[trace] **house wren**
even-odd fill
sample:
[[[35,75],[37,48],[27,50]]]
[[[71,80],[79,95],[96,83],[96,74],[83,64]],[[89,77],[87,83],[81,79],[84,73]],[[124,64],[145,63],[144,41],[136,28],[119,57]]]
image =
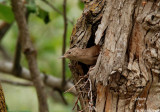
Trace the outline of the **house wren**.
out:
[[[73,48],[68,50],[61,58],[69,58],[67,59],[78,61],[83,63],[87,65],[92,65],[96,64],[97,59],[100,51],[100,47],[98,45],[94,45],[96,46],[93,46],[89,48],[84,49],[78,48]]]

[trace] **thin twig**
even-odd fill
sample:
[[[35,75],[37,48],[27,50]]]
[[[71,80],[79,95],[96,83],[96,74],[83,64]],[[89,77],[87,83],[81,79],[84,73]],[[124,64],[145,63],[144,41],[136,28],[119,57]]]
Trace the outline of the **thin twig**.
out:
[[[11,0],[12,7],[14,15],[18,25],[19,33],[20,37],[20,41],[23,53],[24,53],[28,62],[29,69],[31,74],[32,80],[36,89],[37,95],[38,95],[39,111],[42,112],[48,112],[47,98],[46,97],[44,86],[43,82],[40,76],[40,70],[39,72],[36,60],[36,52],[35,48],[34,48],[30,38],[25,15],[25,7],[23,7],[23,4],[21,0]]]
[[[77,105],[78,105],[78,101],[80,97],[80,94],[79,94],[74,106],[72,110],[74,110]]]
[[[65,93],[69,92],[77,86],[82,80],[88,76],[89,75],[86,75],[80,79],[77,83],[66,91],[63,93]]]
[[[67,0],[64,0],[63,3],[63,12],[64,26],[63,40],[62,54],[63,55],[66,51],[66,45],[67,31],[67,25],[68,27],[67,23],[68,25],[67,21],[66,8]],[[64,86],[66,82],[66,77],[65,79],[66,75],[66,68],[65,64],[66,66],[66,61],[64,57],[62,60],[62,88]]]
[[[84,88],[89,80],[88,81],[89,77],[86,82],[85,80],[85,83],[84,84],[80,86],[80,88]]]
[[[42,1],[52,8],[52,9],[61,15],[63,15],[63,13],[53,5],[46,0],[42,0]],[[73,26],[74,24],[74,22],[68,18],[66,16],[68,22],[69,21]]]
[[[26,83],[18,82],[5,79],[0,79],[0,82],[12,85],[17,86],[33,86],[33,83],[30,82]]]
[[[57,90],[61,97],[63,102],[64,102],[65,105],[68,105],[68,103],[63,95],[63,92],[59,89],[55,88],[54,90]]]
[[[89,111],[92,112],[94,110],[96,112],[96,109],[93,103],[93,97],[92,88],[92,84],[90,79],[88,79],[89,81],[90,89],[89,87],[88,97],[90,97],[89,106]]]

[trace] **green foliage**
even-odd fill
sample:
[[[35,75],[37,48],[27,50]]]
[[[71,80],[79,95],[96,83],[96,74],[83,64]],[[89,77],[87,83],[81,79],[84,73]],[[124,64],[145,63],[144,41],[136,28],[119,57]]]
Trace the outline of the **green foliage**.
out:
[[[78,2],[79,9],[80,8],[82,11],[84,8],[84,3],[80,0]]]
[[[0,19],[9,23],[12,23],[14,21],[14,17],[11,7],[1,4],[0,5]]]
[[[36,5],[34,0],[27,0],[28,4],[27,2],[26,6],[28,13],[36,13]]]
[[[62,65],[61,59],[57,59],[62,55],[62,40],[63,36],[64,26],[63,16],[59,14],[47,5],[40,0],[28,0],[28,4],[26,4],[27,9],[30,13],[28,20],[28,26],[30,34],[30,37],[37,51],[37,58],[38,66],[41,72],[43,72],[47,74],[51,74],[56,77],[60,77],[61,78],[62,71],[61,67]],[[16,111],[14,112],[29,110],[27,111],[34,112],[38,112],[37,107],[38,106],[36,97],[36,93],[34,89],[32,88],[16,87],[10,86],[6,86],[5,84],[4,90],[7,104],[9,108],[9,111]],[[1,43],[9,52],[9,55],[13,57],[15,52],[16,40],[18,36],[18,29],[15,21],[13,23],[10,29],[6,34]],[[49,97],[48,101],[50,110],[50,112],[71,112],[72,109],[74,104],[74,96],[68,93],[69,94],[64,94],[67,101],[68,101],[69,105],[70,106],[65,106],[60,103],[58,103],[54,100],[53,100]],[[78,4],[78,0],[67,0],[67,17],[72,20],[77,20],[82,12],[79,8],[77,4]],[[62,5],[63,1],[59,0],[47,0],[51,2],[58,10],[63,11],[63,7]],[[69,47],[70,37],[72,30],[73,26],[69,21],[68,25],[67,38],[67,50]],[[66,75],[67,79],[71,79],[71,73],[68,67],[69,60],[67,58],[66,67]],[[21,62],[22,66],[27,67],[27,63],[25,58],[23,54]],[[45,21],[46,16],[48,16],[49,20],[50,21]],[[17,90],[18,92],[18,101],[17,98]],[[3,11],[0,10],[0,15]],[[4,15],[8,15],[5,12]],[[13,79],[9,77],[11,81]],[[7,17],[8,19],[11,17]]]
[[[41,20],[42,18],[44,22],[47,23],[50,21],[49,14],[48,12],[44,10],[39,7],[38,8],[38,12],[37,16],[41,18]]]

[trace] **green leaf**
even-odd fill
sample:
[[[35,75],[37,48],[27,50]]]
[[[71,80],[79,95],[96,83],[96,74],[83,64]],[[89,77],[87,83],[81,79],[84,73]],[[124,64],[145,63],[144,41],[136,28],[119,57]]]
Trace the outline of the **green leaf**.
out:
[[[11,7],[1,4],[0,5],[0,19],[9,23],[12,23],[14,20],[14,15],[12,11]]]

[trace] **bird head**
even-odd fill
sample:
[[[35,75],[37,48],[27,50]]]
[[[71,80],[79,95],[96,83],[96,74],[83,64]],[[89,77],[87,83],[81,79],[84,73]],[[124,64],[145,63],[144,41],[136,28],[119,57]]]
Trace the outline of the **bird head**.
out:
[[[76,59],[78,55],[77,48],[71,48],[73,49],[69,49],[63,56],[60,57],[63,58],[67,58],[71,60],[76,60]]]

